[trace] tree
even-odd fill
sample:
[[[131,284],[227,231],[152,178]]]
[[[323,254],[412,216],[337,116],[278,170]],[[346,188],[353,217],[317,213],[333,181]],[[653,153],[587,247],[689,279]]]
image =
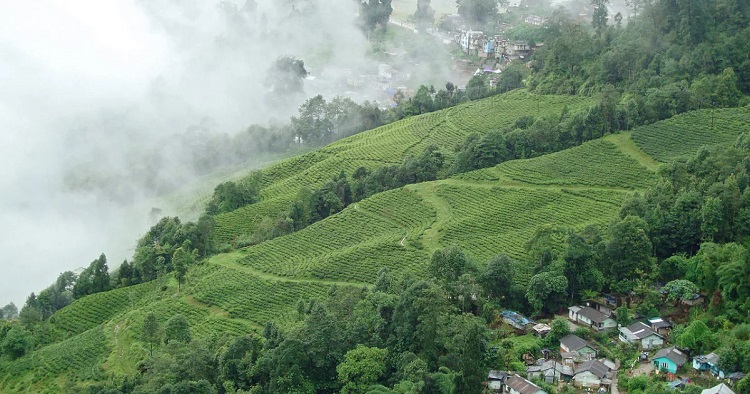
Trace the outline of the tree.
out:
[[[185,343],[189,343],[191,339],[190,327],[186,317],[181,314],[177,314],[168,320],[165,326],[165,343],[169,343],[171,341],[177,341]]]
[[[514,268],[515,263],[507,254],[501,254],[492,258],[488,263],[486,269],[481,277],[481,281],[486,293],[491,297],[500,299],[510,297],[515,273]]]
[[[602,273],[596,267],[597,257],[593,246],[587,243],[583,237],[572,232],[568,235],[567,248],[564,255],[564,266],[563,271],[567,279],[572,300],[574,295],[586,290],[592,290],[597,291],[601,290],[604,280]]]
[[[284,56],[277,59],[271,66],[267,72],[266,79],[266,84],[270,86],[270,91],[268,97],[271,102],[281,104],[291,97],[296,96],[303,93],[303,82],[308,74],[303,61],[290,56]]]
[[[485,326],[484,322],[470,314],[461,316],[465,319],[461,332],[459,356],[459,362],[461,374],[457,383],[457,393],[473,394],[482,392],[482,383],[486,378],[487,369],[485,364],[486,350]]]
[[[298,117],[292,117],[291,122],[295,138],[299,143],[310,144],[321,144],[332,140],[334,129],[334,124],[328,113],[326,101],[321,94],[309,99],[302,104],[298,111]]]
[[[10,356],[11,360],[19,358],[26,354],[26,352],[31,349],[33,338],[24,328],[18,325],[14,325],[6,334],[4,339],[0,344],[0,353]]]
[[[607,28],[608,16],[609,13],[608,8],[609,0],[591,0],[591,4],[594,8],[592,15],[592,25],[598,37],[601,38],[603,31]]]
[[[338,375],[338,381],[343,384],[341,393],[365,393],[368,387],[376,382],[386,372],[386,356],[389,350],[379,348],[357,345],[357,347],[347,352],[344,356],[344,361],[336,367]]]
[[[417,0],[417,8],[413,16],[417,24],[420,29],[433,25],[435,20],[435,11],[431,5],[431,0]]]
[[[179,247],[174,253],[172,259],[173,268],[175,273],[175,276],[178,281],[178,291],[179,293],[180,286],[187,272],[188,267],[192,262],[191,254],[184,250],[183,247]]]
[[[99,258],[91,262],[89,266],[81,272],[72,290],[73,294],[73,297],[77,299],[87,295],[107,291],[111,288],[110,277],[108,269],[106,256],[102,253]]]
[[[562,338],[570,334],[571,332],[570,326],[567,319],[563,317],[557,317],[551,322],[550,327],[551,327],[550,331],[545,338],[546,344],[554,344]]]
[[[448,311],[445,292],[439,287],[430,282],[424,281],[419,281],[408,287],[401,295],[393,313],[393,334],[392,339],[396,344],[397,351],[409,351],[417,355],[432,367],[437,368],[440,352],[444,347],[443,342],[445,338],[443,334]]]
[[[369,33],[373,31],[378,26],[387,29],[387,25],[391,14],[393,10],[391,3],[391,0],[357,0],[359,4],[361,23],[364,30]]]
[[[676,344],[682,347],[690,348],[694,354],[705,354],[715,349],[716,343],[716,337],[705,323],[700,320],[694,320],[683,330],[677,334]]]
[[[698,293],[699,289],[694,283],[688,280],[680,279],[677,280],[673,280],[665,284],[663,288],[667,295],[667,300],[675,302],[675,306],[679,301],[686,301],[692,299],[693,296]]]
[[[546,271],[533,276],[529,282],[526,295],[530,305],[538,312],[543,312],[552,313],[558,310],[562,306],[567,304],[567,298],[568,282],[566,277],[560,272]]]
[[[652,272],[652,244],[646,232],[647,224],[638,217],[629,216],[610,227],[609,234],[610,239],[605,248],[607,264],[602,267],[605,275],[609,277],[611,283],[617,283],[627,278],[636,278],[638,270],[648,273]]]
[[[482,26],[486,24],[489,20],[497,15],[498,11],[498,0],[457,0],[457,12],[470,23]]]
[[[159,329],[158,322],[154,313],[150,312],[145,316],[141,332],[141,339],[145,342],[149,344],[150,352],[150,356],[153,357],[153,345],[159,343]]]
[[[13,302],[12,302],[2,307],[2,312],[3,318],[7,320],[11,320],[17,317],[18,317],[18,309]]]
[[[442,284],[446,286],[456,281],[466,270],[468,263],[468,259],[461,249],[456,246],[450,246],[443,249],[435,251],[432,256],[428,268],[428,274]]]

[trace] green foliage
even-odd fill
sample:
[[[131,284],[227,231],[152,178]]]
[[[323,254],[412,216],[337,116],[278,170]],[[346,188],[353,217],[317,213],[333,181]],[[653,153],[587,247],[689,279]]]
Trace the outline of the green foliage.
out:
[[[230,212],[243,206],[255,203],[258,199],[260,191],[260,180],[259,176],[251,176],[238,182],[230,181],[217,185],[211,198],[206,206],[206,213],[209,215],[215,215],[223,213]]]
[[[106,255],[101,254],[99,258],[91,262],[89,266],[83,270],[76,280],[72,290],[73,296],[75,298],[80,298],[86,295],[103,292],[110,289],[110,276],[108,270]]]
[[[365,393],[368,387],[376,382],[385,373],[387,349],[374,348],[358,345],[355,349],[351,350],[344,355],[344,361],[336,367],[339,382],[343,384],[341,393]]]
[[[191,341],[192,337],[189,323],[184,315],[179,314],[172,317],[166,322],[164,330],[164,341],[167,345],[172,341],[187,343]]]
[[[695,320],[682,330],[679,331],[675,337],[675,341],[679,346],[691,349],[696,354],[706,354],[714,349],[716,345],[716,338],[714,334],[702,320]]]
[[[456,281],[466,270],[469,263],[468,259],[460,248],[456,246],[451,246],[434,252],[431,258],[428,267],[428,274],[439,283],[443,284],[444,287],[449,285]]]
[[[688,280],[678,279],[666,283],[663,288],[667,295],[667,300],[675,302],[691,300],[694,295],[698,293],[699,289],[694,283]]]
[[[5,333],[4,338],[0,344],[0,354],[7,355],[11,360],[19,358],[26,354],[33,347],[33,338],[29,332],[19,325],[14,325]]]
[[[356,0],[359,4],[359,12],[363,29],[367,32],[371,32],[378,26],[386,30],[388,21],[393,10],[391,4],[391,0]]]
[[[150,355],[153,356],[153,345],[160,343],[160,335],[158,323],[156,316],[153,312],[149,312],[144,319],[141,332],[141,340],[149,344]]]
[[[280,103],[287,98],[302,93],[303,81],[308,74],[303,61],[290,56],[284,56],[277,59],[269,69],[266,78],[266,84],[270,85],[271,91],[270,98]]]
[[[526,295],[530,305],[538,312],[553,313],[563,306],[567,304],[568,281],[565,276],[558,272],[546,271],[533,276],[528,285],[528,289]]]

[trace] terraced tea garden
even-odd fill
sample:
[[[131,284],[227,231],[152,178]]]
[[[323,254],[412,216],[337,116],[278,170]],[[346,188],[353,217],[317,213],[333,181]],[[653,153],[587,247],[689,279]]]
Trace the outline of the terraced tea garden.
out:
[[[642,150],[661,162],[670,162],[676,160],[686,160],[696,153],[701,146],[734,142],[739,135],[750,130],[750,106],[740,108],[714,109],[707,109],[689,112],[654,124],[637,128],[633,132],[633,139]]]
[[[288,209],[290,202],[302,187],[317,188],[343,171],[347,174],[362,166],[372,169],[385,165],[400,164],[404,157],[421,153],[428,145],[435,145],[447,152],[452,152],[455,145],[461,142],[471,133],[485,133],[491,130],[509,127],[522,116],[555,114],[560,113],[565,106],[572,111],[584,108],[594,103],[591,99],[566,96],[538,96],[519,90],[510,93],[468,103],[444,110],[413,117],[338,141],[320,150],[289,159],[262,171],[264,188],[261,195],[263,201],[216,217],[216,238],[219,243],[229,242],[243,234],[251,233],[260,219],[267,215],[274,216]]]
[[[564,151],[527,160],[516,160],[503,163],[495,167],[476,171],[461,175],[460,179],[493,181],[504,180],[519,184],[549,185],[628,189],[644,188],[656,180],[656,176],[637,160],[623,152],[615,143],[605,139],[598,139]]]

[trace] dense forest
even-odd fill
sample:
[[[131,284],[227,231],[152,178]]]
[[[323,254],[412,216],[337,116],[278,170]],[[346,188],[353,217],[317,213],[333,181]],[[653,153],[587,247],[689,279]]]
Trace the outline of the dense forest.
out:
[[[660,165],[652,185],[627,196],[616,218],[605,225],[569,226],[559,223],[540,226],[523,246],[525,259],[499,249],[488,261],[470,258],[471,252],[452,245],[429,252],[430,260],[422,262],[424,277],[382,268],[373,284],[334,284],[324,297],[299,299],[293,319],[282,326],[276,322],[243,336],[217,333],[195,337],[186,316],[179,313],[160,319],[150,311],[137,334],[149,354],[129,376],[95,376],[77,389],[95,393],[335,393],[481,393],[490,368],[524,373],[523,355],[557,347],[558,340],[571,332],[566,322],[553,317],[568,306],[612,294],[619,296],[617,320],[623,327],[639,319],[669,314],[678,324],[671,335],[672,342],[697,354],[718,353],[725,370],[750,372],[750,131],[743,131],[734,142],[701,147],[696,154]],[[64,272],[47,289],[31,294],[20,310],[11,303],[0,310],[0,372],[14,373],[14,362],[47,345],[68,339],[54,328],[56,312],[91,295],[174,277],[179,293],[191,269],[205,265],[205,259],[298,232],[376,194],[414,184],[444,179],[515,160],[539,157],[694,110],[739,107],[750,104],[750,6],[743,0],[632,1],[632,17],[610,23],[605,13],[582,23],[562,7],[552,12],[541,34],[544,43],[533,55],[527,67],[512,64],[490,87],[488,75],[475,75],[463,90],[448,82],[443,90],[424,86],[389,110],[340,98],[327,101],[320,95],[307,101],[287,124],[251,127],[236,136],[205,137],[204,145],[196,145],[200,132],[186,132],[183,142],[198,148],[191,160],[208,173],[219,159],[239,162],[251,151],[285,151],[296,146],[315,147],[409,117],[432,112],[520,88],[540,94],[591,96],[593,104],[581,110],[564,109],[554,115],[526,114],[507,127],[468,136],[450,152],[431,145],[399,163],[341,172],[316,189],[302,188],[281,212],[267,212],[253,231],[224,244],[215,239],[216,217],[259,202],[267,183],[262,171],[217,186],[196,223],[165,216],[137,241],[133,257],[112,270],[103,253],[79,273]],[[547,337],[527,343],[498,328],[501,310],[513,310],[540,319],[551,319],[551,331]],[[633,349],[611,345],[617,334],[584,331],[575,333],[601,345],[607,356],[624,361],[639,357]],[[362,2],[363,30],[385,29],[391,1]],[[631,393],[668,393],[656,378],[624,378],[621,387]],[[304,76],[304,63],[288,57],[276,65],[293,82]],[[459,14],[477,13],[482,1],[458,1]],[[418,13],[425,23],[434,23],[428,2],[419,1]],[[735,392],[750,393],[750,377],[738,381]],[[688,307],[684,302],[704,297],[706,306]],[[559,389],[538,381],[543,390],[554,394]],[[607,0],[593,0],[592,6],[606,9]],[[697,385],[689,385],[685,392],[699,392]]]

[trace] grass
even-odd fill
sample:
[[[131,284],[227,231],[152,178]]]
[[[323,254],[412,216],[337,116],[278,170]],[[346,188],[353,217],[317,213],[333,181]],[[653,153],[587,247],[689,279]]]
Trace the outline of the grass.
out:
[[[633,132],[632,136],[637,145],[646,153],[661,162],[681,161],[690,158],[703,146],[720,144],[733,142],[742,133],[750,129],[750,107],[743,107],[739,108],[697,110],[649,125],[636,128]]]

